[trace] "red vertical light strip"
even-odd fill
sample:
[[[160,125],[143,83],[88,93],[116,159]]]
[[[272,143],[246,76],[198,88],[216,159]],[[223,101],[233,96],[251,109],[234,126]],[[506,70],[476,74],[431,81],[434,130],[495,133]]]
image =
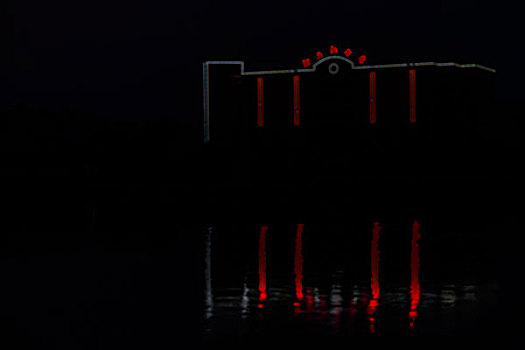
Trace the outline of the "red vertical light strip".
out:
[[[375,125],[376,121],[376,73],[374,72],[370,72],[369,75],[369,81],[370,113],[370,123]]]
[[[263,78],[258,76],[257,81],[257,125],[261,128],[264,124],[264,110],[263,105],[264,99],[263,82]]]
[[[300,125],[300,90],[299,77],[297,74],[293,79],[294,110],[294,125],[296,126]]]
[[[413,327],[415,319],[417,318],[418,314],[417,310],[420,298],[419,271],[420,264],[419,253],[419,244],[418,242],[421,237],[421,235],[419,231],[421,227],[417,220],[415,220],[412,227],[411,255],[411,273],[410,296],[410,312],[409,310],[410,327]]]
[[[267,229],[268,231],[268,226],[265,225],[260,228],[259,247],[259,290],[260,294],[259,298],[261,302],[267,298],[266,289],[266,242],[265,237]]]
[[[370,329],[371,333],[375,333],[375,314],[379,305],[380,290],[379,285],[379,263],[380,259],[379,255],[380,253],[378,244],[379,238],[379,234],[382,228],[378,222],[374,222],[372,229],[371,252],[371,283],[372,297],[369,301],[368,310],[367,310],[369,317],[370,325]]]
[[[414,70],[409,70],[409,119],[411,123],[415,123],[416,121],[416,71]]]
[[[303,272],[302,273],[303,267],[302,244],[302,235],[304,224],[298,224],[297,229],[295,245],[295,275],[296,297],[300,302],[303,298],[303,286],[302,282]]]

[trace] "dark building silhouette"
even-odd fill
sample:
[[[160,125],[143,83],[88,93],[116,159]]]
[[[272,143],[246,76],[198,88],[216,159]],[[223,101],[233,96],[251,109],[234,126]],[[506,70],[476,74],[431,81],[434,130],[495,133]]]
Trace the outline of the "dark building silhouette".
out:
[[[483,143],[483,127],[493,111],[493,83],[495,70],[476,64],[440,63],[432,62],[368,65],[365,56],[356,57],[348,50],[342,53],[332,46],[326,56],[319,52],[317,58],[303,60],[303,67],[298,69],[257,71],[248,71],[242,61],[208,61],[203,64],[204,142],[218,147],[251,149],[284,148],[305,148],[345,152],[428,149],[453,151],[458,148],[474,148]]]

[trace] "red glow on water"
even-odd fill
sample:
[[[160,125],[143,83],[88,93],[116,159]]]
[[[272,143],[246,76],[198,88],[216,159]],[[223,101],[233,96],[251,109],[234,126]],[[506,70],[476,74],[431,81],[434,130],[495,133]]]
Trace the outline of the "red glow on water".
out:
[[[350,49],[346,49],[344,52],[345,56],[348,57],[352,54],[352,51]]]
[[[330,46],[330,54],[337,54],[338,52],[338,48],[334,46]]]
[[[379,305],[379,301],[375,298],[370,300],[368,306],[367,311],[369,318],[370,323],[369,325],[369,329],[371,333],[375,333],[375,323],[376,319],[375,318],[375,314]]]
[[[379,285],[379,270],[380,254],[379,247],[378,243],[380,236],[379,234],[382,228],[378,222],[374,222],[372,229],[371,252],[371,285],[372,297],[369,301],[367,312],[369,316],[370,325],[370,329],[371,333],[375,333],[375,318],[374,316],[379,305],[380,290]]]
[[[415,220],[412,227],[411,255],[411,272],[410,295],[410,312],[409,310],[410,327],[413,327],[415,319],[417,318],[418,314],[417,310],[420,298],[419,270],[420,265],[419,252],[419,244],[418,242],[421,237],[419,230],[421,226],[420,225],[417,220]]]
[[[297,224],[297,230],[295,244],[295,276],[296,296],[298,300],[303,300],[303,290],[302,279],[303,275],[302,271],[303,267],[302,244],[302,235],[304,224]]]
[[[257,78],[257,124],[258,126],[262,126],[264,125],[263,104],[264,97],[263,92],[263,79],[264,78],[261,77]]]
[[[294,125],[296,126],[300,125],[300,92],[299,81],[299,77],[297,74],[293,79],[293,86],[294,114]]]
[[[311,66],[311,61],[308,57],[307,59],[303,59],[302,61],[304,69],[305,68],[306,68],[310,66]]]
[[[260,295],[259,297],[260,301],[264,301],[267,297],[266,290],[266,246],[265,239],[266,231],[268,230],[268,226],[265,225],[260,228],[259,247],[259,289]]]
[[[299,307],[301,305],[300,302],[294,302],[293,305],[295,307]]]
[[[358,60],[359,64],[363,64],[366,60],[366,55],[362,55],[360,56],[359,56]]]
[[[256,306],[260,309],[261,309],[265,306],[263,304],[259,304]]]
[[[322,53],[323,52],[318,51],[316,54],[317,61],[318,60],[319,60],[323,58],[324,57]]]
[[[369,88],[370,110],[370,123],[375,125],[376,121],[376,73],[374,72],[370,72],[369,75]]]
[[[409,118],[411,123],[415,123],[416,121],[416,71],[414,70],[409,70]]]
[[[371,253],[371,283],[372,295],[373,299],[378,299],[380,295],[379,282],[378,278],[379,272],[379,263],[380,259],[379,254],[380,254],[378,246],[379,234],[382,228],[378,222],[374,222],[372,230]]]

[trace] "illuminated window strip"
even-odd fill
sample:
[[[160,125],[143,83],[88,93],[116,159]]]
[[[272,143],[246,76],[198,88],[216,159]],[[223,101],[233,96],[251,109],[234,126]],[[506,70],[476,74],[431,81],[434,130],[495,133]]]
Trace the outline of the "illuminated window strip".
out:
[[[257,125],[260,127],[264,126],[264,117],[263,113],[264,113],[263,107],[264,98],[263,83],[263,79],[264,78],[261,77],[257,78],[257,101],[258,105],[257,114]]]
[[[415,123],[416,121],[416,71],[414,70],[409,70],[409,119],[411,123]]]
[[[316,71],[316,67],[323,62],[333,59],[343,60],[351,64],[352,69],[366,69],[389,68],[397,68],[417,66],[436,66],[441,67],[452,66],[462,68],[476,68],[495,73],[496,70],[488,67],[476,64],[443,63],[427,62],[403,64],[370,65],[364,66],[355,66],[353,62],[345,57],[337,56],[328,56],[318,61],[309,69],[285,70],[262,71],[256,72],[244,72],[244,61],[208,61],[203,64],[203,99],[204,121],[204,143],[210,143],[209,106],[209,64],[235,64],[241,66],[241,75],[283,74],[311,72]]]
[[[374,72],[370,72],[369,75],[369,85],[370,113],[370,123],[375,125],[376,121],[376,108],[377,104],[376,97],[376,73]]]
[[[294,106],[294,126],[299,126],[300,124],[300,88],[299,79],[300,79],[298,75],[295,75],[293,80]]]

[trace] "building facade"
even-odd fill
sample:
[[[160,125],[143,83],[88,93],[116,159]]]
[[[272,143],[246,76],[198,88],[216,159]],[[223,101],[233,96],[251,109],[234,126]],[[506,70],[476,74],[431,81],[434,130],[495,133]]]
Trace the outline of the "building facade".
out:
[[[263,148],[300,147],[326,148],[341,150],[356,150],[429,147],[440,148],[469,147],[481,143],[479,129],[483,120],[491,117],[493,94],[494,69],[475,64],[424,62],[373,65],[367,64],[365,55],[355,56],[350,49],[340,50],[332,45],[326,53],[318,52],[314,58],[303,60],[301,68],[281,70],[248,71],[243,61],[208,61],[203,64],[203,79],[204,143],[221,147]]]

